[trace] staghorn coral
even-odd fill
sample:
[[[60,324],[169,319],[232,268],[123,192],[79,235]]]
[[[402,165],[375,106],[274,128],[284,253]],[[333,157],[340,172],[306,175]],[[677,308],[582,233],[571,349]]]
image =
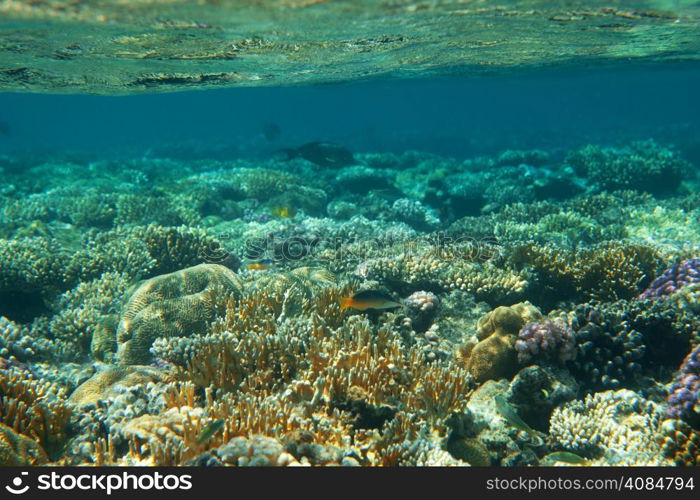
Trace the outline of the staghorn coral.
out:
[[[0,422],[0,466],[7,467],[15,466],[42,465],[49,461],[44,451],[39,444],[23,435],[16,432],[11,428]]]
[[[151,359],[149,350],[155,338],[188,335],[206,332],[211,322],[219,315],[223,313],[222,307],[231,295],[240,294],[240,281],[234,272],[227,268],[216,264],[201,264],[169,274],[158,276],[142,283],[132,293],[123,309],[116,334],[116,339],[118,346],[116,358],[120,364],[133,364],[147,362]]]
[[[549,437],[552,448],[572,451],[588,458],[600,460],[600,464],[611,463],[633,465],[663,465],[664,461],[660,459],[661,450],[657,437],[662,423],[662,411],[659,406],[628,390],[618,390],[587,395],[585,399],[566,403],[554,410],[551,416]]]
[[[23,434],[35,440],[50,456],[59,451],[62,445],[67,438],[67,427],[71,417],[72,409],[65,401],[65,391],[57,385],[51,383],[47,380],[38,378],[24,367],[9,366],[0,368],[0,423],[5,424],[16,432]]]
[[[522,364],[530,364],[534,357],[541,361],[554,360],[562,364],[569,360],[574,359],[576,355],[576,342],[573,330],[561,320],[548,320],[540,322],[532,322],[525,325],[520,331],[514,346],[518,354],[518,361]]]
[[[305,308],[280,318],[281,302],[268,292],[259,291],[229,303],[229,314],[215,325],[214,332],[206,336],[160,339],[153,346],[154,353],[181,368],[180,375],[200,386],[209,386],[207,412],[209,419],[225,419],[224,431],[213,439],[209,446],[215,448],[235,436],[267,435],[289,444],[288,448],[300,462],[323,463],[333,457],[340,461],[336,448],[361,457],[358,448],[363,443],[371,443],[373,430],[389,425],[400,411],[410,411],[414,418],[446,435],[442,416],[463,408],[471,389],[470,376],[450,361],[427,363],[422,350],[405,345],[399,331],[387,326],[375,329],[363,316],[349,316],[339,309],[338,300],[344,291],[328,287],[318,290]],[[194,458],[177,451],[175,462]],[[303,446],[298,440],[299,432],[308,434]],[[375,454],[365,460],[382,460]],[[176,450],[185,450],[187,446],[178,444]],[[205,424],[193,423],[200,431]]]
[[[466,343],[460,350],[459,354],[467,370],[477,382],[483,382],[490,379],[509,378],[517,371],[517,352],[515,347],[517,335],[524,323],[541,317],[539,311],[527,301],[508,307],[502,306],[481,317],[477,323],[477,336],[479,340],[477,343]]]

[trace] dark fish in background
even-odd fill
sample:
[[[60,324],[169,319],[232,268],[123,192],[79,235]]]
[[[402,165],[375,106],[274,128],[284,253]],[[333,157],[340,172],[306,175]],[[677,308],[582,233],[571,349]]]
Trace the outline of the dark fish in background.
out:
[[[6,123],[4,122],[0,122],[0,135],[3,135],[9,137],[11,134],[11,130],[10,126]]]
[[[281,134],[281,129],[277,124],[273,123],[267,123],[263,125],[263,135],[268,142],[273,142],[277,140]]]
[[[343,146],[328,142],[310,142],[297,148],[293,148],[280,150],[280,152],[287,155],[286,161],[296,158],[302,158],[319,166],[326,167],[341,167],[353,165],[357,163],[354,158],[353,153]]]

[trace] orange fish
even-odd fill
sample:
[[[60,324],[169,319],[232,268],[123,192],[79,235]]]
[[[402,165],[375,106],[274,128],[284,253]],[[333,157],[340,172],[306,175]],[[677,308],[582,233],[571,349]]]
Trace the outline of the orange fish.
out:
[[[344,297],[340,299],[340,305],[342,309],[352,308],[361,311],[372,309],[373,310],[392,309],[392,308],[401,307],[401,304],[397,302],[388,294],[384,292],[375,290],[365,290],[353,295],[352,297]]]
[[[255,270],[260,271],[269,269],[274,266],[274,261],[270,259],[263,259],[256,262],[251,263],[246,266],[248,270]]]

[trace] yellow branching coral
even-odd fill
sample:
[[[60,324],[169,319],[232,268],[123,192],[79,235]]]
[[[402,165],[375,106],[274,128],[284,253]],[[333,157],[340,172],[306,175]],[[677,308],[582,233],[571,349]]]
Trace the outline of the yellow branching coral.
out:
[[[559,300],[577,296],[585,300],[591,299],[606,300],[629,299],[639,294],[645,279],[649,279],[654,276],[661,262],[661,255],[654,249],[646,245],[623,242],[606,242],[587,248],[568,250],[534,243],[516,246],[511,250],[513,263],[532,269],[539,279],[544,294],[548,292]]]
[[[66,438],[66,432],[73,408],[65,401],[65,392],[51,383],[37,379],[27,371],[14,368],[7,368],[0,371],[0,423],[4,424],[16,432],[27,436],[35,440],[50,454],[60,447]]]
[[[49,461],[44,451],[38,443],[17,432],[3,423],[0,423],[0,466],[13,466],[42,465]]]
[[[159,463],[183,463],[239,437],[268,436],[309,452],[313,463],[329,463],[338,459],[337,449],[366,449],[376,438],[372,431],[390,424],[398,411],[409,414],[433,435],[433,449],[407,449],[407,456],[438,461],[440,442],[447,434],[444,416],[463,409],[472,390],[471,376],[453,360],[428,363],[422,349],[405,343],[398,328],[390,325],[375,327],[365,316],[351,316],[337,306],[344,289],[324,286],[291,315],[285,313],[282,295],[260,291],[229,301],[227,316],[216,323],[211,334],[197,337],[160,339],[154,345],[153,352],[178,366],[180,377],[187,381],[168,391],[165,398],[169,407],[163,420],[168,430],[157,436],[127,428],[137,460],[146,459],[149,454],[159,454]],[[204,443],[198,443],[194,437],[212,423],[221,420],[223,429]],[[198,400],[194,387],[205,387],[205,401]],[[376,460],[385,461],[376,453],[363,459],[369,464]],[[203,408],[204,412],[192,417],[192,408]],[[141,417],[140,429],[151,421]]]

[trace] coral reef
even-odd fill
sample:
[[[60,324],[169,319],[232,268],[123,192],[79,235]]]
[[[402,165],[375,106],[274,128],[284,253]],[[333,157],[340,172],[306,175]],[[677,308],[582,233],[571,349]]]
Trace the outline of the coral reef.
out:
[[[461,160],[420,152],[355,154],[356,165],[323,169],[302,159],[181,160],[146,157],[120,161],[41,158],[20,166],[8,160],[7,181],[0,190],[0,465],[388,466],[549,466],[548,455],[565,450],[579,455],[586,465],[697,465],[700,442],[698,415],[698,351],[700,344],[700,233],[695,222],[700,216],[694,173],[677,154],[650,141],[617,148],[590,146],[571,151],[513,149]],[[400,305],[390,310],[343,310],[340,300],[361,291],[389,292]]]

